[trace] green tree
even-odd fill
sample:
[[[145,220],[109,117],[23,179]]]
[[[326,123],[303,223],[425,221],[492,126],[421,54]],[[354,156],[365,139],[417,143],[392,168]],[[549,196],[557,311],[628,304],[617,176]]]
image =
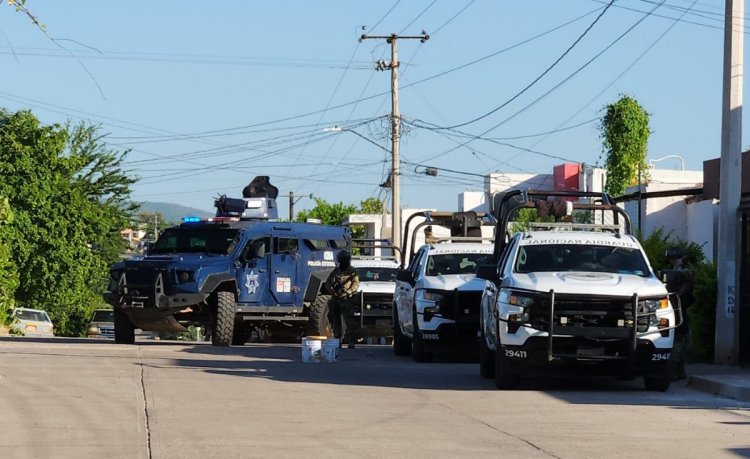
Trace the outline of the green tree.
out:
[[[19,280],[17,268],[12,258],[12,254],[9,242],[8,227],[13,221],[13,215],[7,198],[0,198],[0,326],[8,324],[11,310],[14,306],[14,296],[19,284]]]
[[[106,286],[108,265],[120,257],[124,247],[120,234],[127,224],[135,210],[129,199],[130,187],[136,180],[121,169],[126,152],[118,153],[107,149],[95,127],[84,125],[74,127],[54,125],[44,127],[29,110],[13,114],[3,111],[0,115],[0,195],[7,196],[14,218],[4,233],[18,269],[20,283],[14,294],[17,305],[46,309],[54,321],[57,333],[70,336],[82,334],[91,311],[102,303],[101,293]]]
[[[322,224],[331,225],[341,225],[345,218],[352,214],[358,213],[358,208],[354,205],[346,205],[341,202],[332,204],[320,198],[314,198],[316,205],[311,209],[298,212],[297,217],[297,221],[303,222],[312,218],[320,220]]]
[[[600,123],[600,131],[604,149],[606,153],[607,182],[605,188],[608,193],[615,195],[622,195],[627,187],[638,183],[638,171],[646,171],[646,157],[648,140],[651,132],[649,126],[649,114],[638,103],[635,99],[624,94],[617,102],[605,106],[606,112]]]
[[[360,202],[359,211],[364,214],[380,214],[384,211],[384,206],[383,202],[376,198],[368,198]]]

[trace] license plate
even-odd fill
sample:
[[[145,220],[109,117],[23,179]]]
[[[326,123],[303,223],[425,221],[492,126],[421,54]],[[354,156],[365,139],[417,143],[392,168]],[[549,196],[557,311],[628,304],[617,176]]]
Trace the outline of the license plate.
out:
[[[593,348],[577,348],[577,355],[585,357],[595,357],[604,355],[604,347],[595,347]]]

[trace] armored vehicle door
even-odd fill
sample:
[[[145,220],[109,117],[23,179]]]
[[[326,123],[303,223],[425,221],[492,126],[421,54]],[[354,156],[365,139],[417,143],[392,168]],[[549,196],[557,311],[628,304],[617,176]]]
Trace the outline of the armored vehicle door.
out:
[[[272,239],[272,250],[269,269],[270,277],[270,290],[277,303],[283,305],[293,305],[300,291],[297,283],[298,265],[301,259],[300,252],[299,239],[288,235],[275,235]]]
[[[269,284],[270,280],[269,268],[271,255],[271,238],[268,236],[261,236],[248,240],[244,248],[242,249],[239,261],[241,265],[236,268],[239,303],[251,303],[265,305],[274,304],[275,301],[270,292]]]

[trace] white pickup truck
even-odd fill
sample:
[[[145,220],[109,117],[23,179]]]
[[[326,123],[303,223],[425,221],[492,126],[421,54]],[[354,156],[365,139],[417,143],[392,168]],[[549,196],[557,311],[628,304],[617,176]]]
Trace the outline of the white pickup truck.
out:
[[[398,271],[394,302],[394,352],[398,355],[411,355],[416,362],[431,361],[435,352],[457,352],[474,356],[478,354],[479,307],[484,284],[483,280],[476,278],[477,266],[488,263],[493,253],[492,237],[481,237],[481,227],[489,225],[492,230],[493,223],[474,213],[441,213],[425,214],[426,220],[411,233],[413,239],[418,233],[420,226],[442,226],[444,230],[450,229],[449,236],[432,238],[411,256],[408,268]],[[403,253],[410,253],[409,248],[403,247]],[[408,241],[408,231],[404,237]]]
[[[602,374],[626,378],[643,376],[648,390],[667,391],[671,381],[669,362],[673,346],[674,330],[681,322],[681,314],[665,287],[655,275],[639,242],[629,232],[629,220],[607,195],[600,195],[599,204],[567,202],[557,208],[580,209],[590,213],[598,210],[614,212],[615,225],[553,223],[521,231],[496,244],[494,263],[478,268],[479,276],[486,280],[481,306],[480,375],[494,378],[499,389],[512,389],[518,385],[522,375],[535,373]],[[515,199],[507,198],[498,222],[498,234],[507,234],[513,212],[521,208],[539,208],[538,202],[551,193],[526,192],[516,194]],[[557,192],[552,197],[578,197],[571,193]]]

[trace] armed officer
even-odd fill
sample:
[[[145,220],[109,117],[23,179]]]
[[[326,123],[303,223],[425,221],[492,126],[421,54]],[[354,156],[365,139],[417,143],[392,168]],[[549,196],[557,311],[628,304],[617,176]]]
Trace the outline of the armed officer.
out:
[[[687,253],[680,247],[672,247],[666,251],[666,257],[671,265],[672,269],[666,270],[665,275],[666,287],[669,293],[675,293],[679,296],[681,306],[682,324],[675,330],[674,339],[674,343],[671,361],[673,368],[674,376],[679,379],[686,379],[685,369],[686,355],[689,348],[689,324],[687,310],[694,300],[693,293],[693,278],[692,273],[686,266]]]
[[[342,339],[342,316],[345,329],[343,338],[348,344],[348,348],[355,348],[356,330],[357,326],[354,315],[358,305],[356,301],[359,284],[358,272],[351,265],[351,256],[348,251],[342,250],[337,254],[338,265],[329,276],[326,282],[327,290],[331,292],[332,296],[329,307],[329,317],[331,321],[335,338]]]

